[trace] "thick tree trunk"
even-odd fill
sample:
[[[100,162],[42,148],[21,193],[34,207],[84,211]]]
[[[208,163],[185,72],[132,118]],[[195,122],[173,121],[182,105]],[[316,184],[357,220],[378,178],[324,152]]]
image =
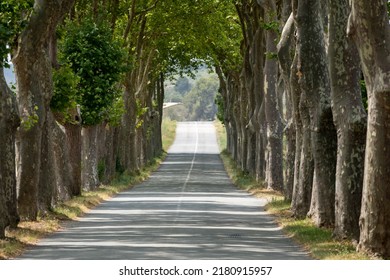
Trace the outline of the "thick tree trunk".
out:
[[[306,217],[310,207],[314,170],[314,165],[311,147],[311,137],[309,112],[306,97],[302,92],[298,80],[299,80],[298,61],[298,51],[297,48],[291,69],[290,83],[293,105],[293,115],[296,133],[295,169],[294,176],[294,183],[292,197],[292,204],[291,204],[293,215],[298,218],[302,218]]]
[[[353,41],[346,34],[348,17],[350,10],[348,0],[330,0],[329,35],[330,33],[329,51],[333,109],[334,122],[337,129],[338,140],[337,157],[336,180],[335,215],[335,224],[334,235],[340,238],[352,237],[357,240],[359,237],[359,218],[361,206],[361,199],[363,180],[364,158],[367,116],[362,103],[360,84],[360,62],[357,49]]]
[[[82,129],[82,185],[83,189],[88,191],[96,189],[100,184],[98,176],[98,155],[97,138],[98,126],[97,125],[93,126],[87,126]]]
[[[0,150],[1,148],[0,157],[0,238],[4,238],[4,231],[5,227],[9,226],[12,228],[16,228],[20,219],[17,209],[16,181],[15,158],[15,136],[17,128],[20,124],[18,111],[15,97],[9,88],[4,77],[3,68],[0,66]]]
[[[239,109],[239,124],[240,128],[239,132],[240,136],[240,141],[241,139],[239,150],[239,161],[240,167],[242,171],[247,172],[248,170],[247,166],[248,146],[247,124],[249,123],[248,112],[248,96],[247,89],[245,83],[245,63],[240,75],[240,80],[239,103],[238,102]]]
[[[124,101],[125,107],[125,113],[122,118],[120,137],[120,144],[117,157],[118,156],[121,167],[120,169],[123,169],[129,172],[132,172],[138,169],[137,158],[136,126],[137,116],[137,109],[136,104],[135,91],[133,87],[130,83],[125,83]]]
[[[266,31],[266,56],[264,70],[264,93],[265,111],[267,127],[267,146],[268,158],[267,167],[266,184],[269,189],[273,189],[281,191],[283,190],[283,148],[282,150],[283,137],[282,132],[283,132],[277,91],[278,69],[278,61],[274,56],[277,52],[276,42],[278,37],[277,32],[271,28]],[[272,22],[277,21],[276,14],[276,5],[273,0],[263,1],[266,2],[263,6],[265,10],[265,16],[266,20],[269,24]]]
[[[19,142],[20,165],[18,177],[19,196],[18,198],[19,212],[22,219],[27,220],[36,220],[38,212],[38,192],[39,176],[41,165],[41,148],[43,127],[45,122],[46,113],[49,109],[49,105],[52,94],[52,82],[51,63],[48,57],[48,49],[50,36],[54,31],[58,22],[69,9],[74,0],[51,1],[47,0],[35,0],[34,11],[26,27],[19,38],[18,46],[13,59],[16,74],[19,109],[22,120],[22,124],[19,133]]]
[[[82,142],[81,135],[81,124],[66,123],[64,126],[66,135],[66,142],[68,146],[71,170],[73,181],[71,192],[71,196],[77,196],[81,194],[82,185],[81,178],[81,171],[82,169],[81,164],[82,160],[81,153]]]
[[[59,202],[70,198],[72,194],[73,179],[71,169],[68,146],[66,140],[65,129],[57,123],[51,111],[46,111],[46,121],[43,128],[41,155],[41,161],[38,194],[38,207],[40,213],[47,213]]]
[[[313,182],[312,200],[317,203],[311,204],[310,214],[314,221],[319,226],[328,226],[334,224],[334,199],[337,138],[332,115],[330,97],[330,85],[325,47],[323,25],[320,10],[320,1],[299,0],[296,19],[297,23],[298,37],[298,46],[299,60],[298,67],[302,92],[302,96],[306,96],[308,103],[310,116],[311,144],[314,162],[315,175]]]
[[[45,122],[42,129],[41,159],[40,169],[39,170],[38,199],[38,210],[41,215],[47,213],[47,211],[51,209],[54,203],[54,198],[56,190],[57,184],[57,172],[54,160],[54,144],[52,134],[53,125],[53,121],[52,116],[48,115],[52,113],[47,110],[45,117]]]
[[[280,40],[277,46],[280,69],[282,78],[284,82],[284,89],[286,100],[286,120],[287,124],[284,130],[287,143],[285,161],[285,176],[284,191],[286,200],[291,201],[293,192],[294,181],[295,163],[296,139],[296,133],[294,121],[293,106],[293,102],[290,82],[292,58],[291,57],[292,41],[294,33],[294,18],[292,13],[291,13],[284,26]],[[291,10],[286,8],[284,9]]]
[[[390,258],[390,166],[389,162],[390,156],[389,144],[390,140],[390,34],[389,19],[387,13],[387,0],[364,1],[360,0],[352,0],[352,12],[349,19],[348,28],[348,34],[352,35],[358,47],[368,93],[368,120],[362,200],[362,204],[360,220],[360,238],[358,250],[376,254],[386,258]]]
[[[24,220],[36,220],[38,213],[38,195],[39,177],[41,161],[41,150],[42,132],[45,121],[46,111],[48,108],[48,99],[51,93],[50,70],[51,66],[43,50],[37,51],[26,41],[25,45],[27,49],[22,49],[27,53],[19,53],[14,59],[15,70],[17,79],[19,110],[21,112],[22,124],[18,134],[19,140],[20,167],[18,171],[18,186],[19,192],[18,203],[20,216]],[[34,67],[29,67],[34,64]]]
[[[111,182],[114,178],[115,174],[115,159],[116,137],[115,133],[116,129],[108,124],[106,124],[103,129],[104,129],[106,137],[105,136],[104,150],[105,148],[104,165],[103,183],[107,183]]]

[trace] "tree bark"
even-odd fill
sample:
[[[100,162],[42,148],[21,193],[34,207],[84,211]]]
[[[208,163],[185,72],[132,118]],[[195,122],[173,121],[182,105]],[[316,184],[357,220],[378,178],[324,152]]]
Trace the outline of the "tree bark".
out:
[[[4,238],[4,231],[6,227],[16,228],[20,219],[17,209],[16,178],[15,161],[15,136],[17,128],[20,123],[18,110],[15,97],[9,88],[5,80],[4,75],[3,68],[0,66],[0,146],[1,150],[0,155],[0,238]]]
[[[358,48],[368,93],[368,121],[366,145],[362,199],[362,205],[360,219],[360,237],[358,250],[375,254],[386,258],[390,258],[390,166],[389,162],[390,154],[389,144],[390,139],[390,28],[386,0],[375,0],[371,1],[353,0],[352,5],[352,11],[349,18],[348,27],[348,34],[352,36]]]
[[[66,142],[68,146],[71,170],[73,180],[73,184],[71,190],[71,196],[77,196],[81,194],[82,187],[81,172],[82,169],[81,164],[82,160],[81,151],[82,144],[81,131],[81,124],[66,123],[64,124],[66,136]]]
[[[35,0],[34,11],[26,27],[19,38],[18,47],[14,55],[13,62],[15,67],[19,107],[22,120],[22,125],[19,132],[19,152],[21,161],[18,177],[18,181],[19,195],[18,199],[19,211],[21,218],[25,220],[36,220],[38,213],[38,196],[39,174],[41,163],[41,148],[43,127],[45,122],[46,113],[49,109],[49,105],[52,94],[51,65],[48,52],[49,40],[56,27],[58,22],[69,9],[73,2],[72,0],[52,1],[48,0]]]
[[[296,21],[297,21],[299,63],[298,61],[299,81],[302,91],[302,96],[306,96],[308,103],[310,116],[309,125],[311,132],[311,146],[313,155],[315,175],[313,180],[312,201],[317,203],[311,204],[310,215],[317,226],[329,226],[334,224],[334,199],[337,138],[332,115],[330,97],[330,85],[326,53],[325,48],[323,25],[320,10],[320,1],[299,0],[298,5]]]
[[[290,82],[292,58],[291,57],[291,52],[293,41],[294,29],[294,18],[292,12],[286,21],[283,29],[280,40],[277,46],[277,49],[281,74],[284,84],[284,89],[286,100],[286,120],[287,124],[284,130],[286,136],[287,144],[285,170],[285,176],[284,191],[286,200],[291,201],[292,197],[294,183],[295,161],[296,139],[296,134],[293,111],[293,102]]]
[[[40,213],[44,214],[51,211],[54,206],[59,202],[64,201],[70,198],[72,194],[73,179],[68,147],[64,128],[59,125],[55,120],[53,113],[50,110],[46,112],[45,122],[42,135],[41,162],[39,176],[38,199],[38,208]]]
[[[335,222],[334,235],[340,238],[346,238],[351,237],[358,240],[359,236],[359,220],[363,179],[364,159],[367,117],[362,102],[360,84],[360,61],[357,49],[353,41],[346,35],[348,16],[350,12],[350,8],[347,0],[338,1],[334,0],[330,0],[329,34],[330,38],[329,47],[330,71],[331,76],[333,112],[334,120],[337,130],[338,141],[337,156],[335,203]]]
[[[98,176],[98,159],[97,138],[98,126],[91,126],[83,127],[82,132],[82,185],[83,189],[88,191],[96,189],[100,184]]]
[[[277,93],[278,67],[278,62],[275,56],[277,53],[276,41],[278,37],[276,30],[271,28],[266,31],[266,56],[264,70],[264,97],[267,128],[267,146],[268,156],[266,181],[267,188],[282,191],[283,189],[283,151],[282,146],[283,134],[282,123]],[[276,14],[276,5],[273,0],[263,1],[266,2],[263,6],[265,10],[265,19],[268,24],[271,24],[277,21]]]
[[[299,55],[297,47],[295,53],[291,69],[290,86],[292,95],[293,113],[296,135],[295,168],[291,208],[294,216],[298,218],[305,218],[310,208],[314,170],[314,165],[311,146],[311,137],[309,111],[307,102],[307,98],[302,92],[299,82],[298,57]]]

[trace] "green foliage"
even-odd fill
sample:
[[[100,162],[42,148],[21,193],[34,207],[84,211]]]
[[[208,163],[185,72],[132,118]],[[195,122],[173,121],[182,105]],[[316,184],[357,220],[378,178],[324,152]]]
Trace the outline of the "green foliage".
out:
[[[142,105],[141,101],[138,98],[136,101],[136,113],[137,119],[136,126],[137,130],[139,128],[143,125],[143,116],[148,112],[149,108]]]
[[[280,29],[279,22],[277,21],[272,21],[270,22],[262,22],[261,27],[265,30],[271,30],[276,32],[280,32],[279,27]]]
[[[30,130],[32,128],[38,123],[39,119],[39,117],[37,113],[38,110],[38,106],[35,105],[33,109],[33,110],[32,114],[24,116],[21,121],[21,127],[26,131]]]
[[[80,23],[70,22],[66,27],[66,31],[61,46],[63,56],[70,65],[73,71],[79,78],[79,82],[78,91],[81,109],[82,121],[84,125],[94,125],[100,123],[103,119],[107,119],[110,111],[110,108],[118,97],[120,93],[115,86],[120,81],[122,73],[126,70],[124,66],[124,54],[121,48],[119,41],[113,38],[111,30],[106,24],[100,23],[96,23],[89,19],[86,19]]]
[[[387,11],[389,18],[390,16],[390,3],[388,0],[387,5]]]
[[[221,94],[219,92],[216,96],[215,101],[216,104],[218,109],[217,114],[217,118],[223,125],[224,123],[224,117],[225,107],[223,98]]]
[[[192,1],[188,0],[182,1],[168,0],[159,2],[158,8],[150,16],[150,27],[154,34],[156,33],[163,34],[163,36],[157,36],[155,43],[159,51],[159,60],[165,73],[169,74],[190,74],[205,64],[210,67],[216,64],[224,64],[225,69],[237,68],[241,60],[240,51],[240,44],[242,37],[240,26],[237,22],[237,17],[233,1],[206,0],[202,1]]]
[[[79,78],[72,70],[69,65],[65,64],[57,70],[53,70],[53,77],[54,93],[50,105],[53,110],[66,114],[68,109],[75,108],[78,102],[78,90]]]
[[[28,18],[32,10],[34,0],[0,0],[0,54],[1,66],[8,67],[7,57],[10,52],[15,40],[17,36],[25,27],[27,23]]]
[[[214,76],[210,76],[210,78],[202,78],[198,80],[192,90],[184,97],[183,101],[184,105],[188,108],[189,113],[188,120],[193,121],[197,121],[214,120],[217,110],[216,105],[214,101],[218,91],[218,79]]]
[[[108,109],[108,121],[111,126],[118,126],[120,125],[122,116],[125,112],[125,108],[123,99],[122,95],[121,95],[118,90],[118,93],[112,105]]]
[[[265,53],[266,59],[273,60],[278,59],[278,57],[277,53],[271,52],[267,52]]]
[[[183,95],[190,91],[191,89],[191,85],[187,77],[179,77],[178,80],[177,80],[174,88],[176,92],[181,93],[179,94]]]

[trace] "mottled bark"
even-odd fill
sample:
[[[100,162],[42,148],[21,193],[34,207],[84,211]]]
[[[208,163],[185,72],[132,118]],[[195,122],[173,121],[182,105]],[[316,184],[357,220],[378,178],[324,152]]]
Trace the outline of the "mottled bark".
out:
[[[278,37],[277,30],[271,28],[266,31],[266,56],[264,70],[264,96],[265,112],[267,127],[267,150],[268,154],[266,184],[268,188],[283,191],[283,156],[282,145],[283,141],[282,130],[282,122],[279,109],[277,89],[278,71],[278,62],[275,56],[277,52],[276,42]],[[257,2],[263,2],[263,7],[265,10],[265,21],[269,24],[277,21],[276,14],[277,14],[275,1],[271,0],[259,1]]]
[[[229,74],[227,78],[228,88],[228,92],[230,101],[231,115],[232,115],[230,123],[231,125],[231,139],[230,143],[231,143],[229,151],[233,158],[233,159],[237,160],[238,156],[238,148],[239,142],[238,135],[238,128],[236,116],[236,105],[238,94],[238,88],[236,80],[233,74]]]
[[[315,175],[313,180],[312,201],[316,202],[311,205],[310,215],[317,226],[328,226],[334,224],[334,198],[337,138],[332,115],[330,97],[330,85],[326,53],[325,48],[323,23],[320,11],[320,1],[299,0],[296,19],[298,34],[298,42],[297,46],[299,55],[298,67],[299,75],[299,82],[302,90],[302,94],[307,100],[310,114],[309,125],[311,132],[311,145],[314,162]],[[302,120],[306,119],[301,116]]]
[[[329,34],[330,38],[329,47],[330,68],[332,91],[333,114],[338,136],[337,144],[337,156],[335,204],[335,224],[334,233],[336,237],[343,238],[351,237],[357,240],[359,237],[359,220],[363,179],[364,157],[367,117],[362,102],[360,84],[360,62],[357,49],[353,41],[346,34],[348,17],[350,10],[348,0],[330,0]]]
[[[57,177],[54,159],[54,144],[52,135],[53,123],[52,116],[49,116],[50,112],[51,111],[47,111],[45,117],[45,122],[42,128],[42,132],[41,153],[40,158],[41,162],[39,171],[39,175],[38,194],[37,193],[38,201],[38,209],[40,214],[44,214],[51,209],[54,202],[54,198],[56,190],[56,185]]]
[[[298,48],[296,50],[291,69],[290,84],[293,108],[293,116],[296,133],[296,141],[294,181],[291,207],[294,216],[298,218],[304,218],[308,213],[310,206],[312,191],[312,187],[314,172],[314,165],[311,147],[311,136],[309,111],[307,101],[307,97],[303,95],[299,84],[298,55]]]
[[[47,111],[42,136],[41,161],[38,194],[38,208],[40,213],[43,214],[48,212],[59,202],[65,201],[71,197],[72,193],[73,179],[71,169],[68,146],[64,128],[57,123],[51,111]]]
[[[138,168],[137,165],[137,156],[136,133],[136,122],[137,116],[136,111],[137,109],[136,104],[135,91],[132,85],[131,81],[125,83],[124,100],[125,108],[125,112],[122,117],[120,132],[120,140],[117,157],[122,169],[126,170],[130,172],[134,171]]]
[[[264,142],[265,134],[262,133],[262,127],[264,123],[265,119],[264,108],[264,71],[263,67],[264,63],[264,56],[265,48],[263,39],[264,37],[264,31],[261,27],[259,23],[257,23],[257,29],[253,39],[253,56],[252,67],[254,84],[253,89],[255,97],[256,106],[254,111],[252,120],[253,126],[255,130],[256,142],[256,163],[255,176],[257,181],[264,180],[265,176],[264,171],[264,165],[265,153]],[[261,14],[254,15],[260,18]]]
[[[376,254],[386,258],[390,258],[390,166],[389,162],[390,156],[389,144],[390,140],[390,34],[389,19],[387,13],[387,0],[364,1],[360,0],[353,0],[352,9],[348,25],[348,32],[354,39],[358,47],[368,94],[368,121],[364,170],[364,175],[360,221],[360,237],[358,250]]]
[[[292,12],[286,22],[283,29],[280,40],[277,46],[277,50],[281,74],[284,84],[284,89],[286,101],[286,122],[287,124],[284,130],[286,137],[287,144],[285,160],[285,173],[284,192],[286,200],[292,201],[292,197],[294,182],[295,162],[296,140],[296,134],[293,111],[293,102],[290,82],[292,58],[291,53],[295,28],[294,27],[294,18]]]
[[[4,238],[4,231],[6,227],[16,228],[19,221],[19,217],[17,209],[16,188],[15,152],[15,136],[17,128],[20,123],[18,110],[15,97],[9,88],[5,80],[4,75],[3,68],[0,66],[0,150],[1,148],[0,155],[0,238]]]
[[[81,194],[82,185],[81,180],[81,149],[82,145],[81,132],[81,124],[76,122],[80,122],[80,115],[76,114],[77,120],[75,119],[76,123],[68,123],[64,124],[66,136],[66,142],[68,146],[69,157],[73,181],[71,192],[71,196],[77,196]]]
[[[39,173],[41,166],[41,148],[43,127],[46,120],[46,113],[49,109],[49,105],[52,94],[52,82],[51,63],[48,52],[49,40],[62,16],[68,11],[73,2],[72,0],[54,1],[35,0],[34,11],[26,27],[19,38],[18,47],[14,54],[13,61],[15,67],[17,86],[19,109],[22,120],[22,124],[19,133],[19,143],[20,165],[18,177],[19,196],[18,198],[19,212],[22,219],[29,220],[36,220],[38,212],[38,197]]]
[[[82,188],[87,191],[96,189],[100,184],[98,176],[98,160],[99,156],[98,155],[97,138],[98,126],[91,126],[83,127],[82,132]]]

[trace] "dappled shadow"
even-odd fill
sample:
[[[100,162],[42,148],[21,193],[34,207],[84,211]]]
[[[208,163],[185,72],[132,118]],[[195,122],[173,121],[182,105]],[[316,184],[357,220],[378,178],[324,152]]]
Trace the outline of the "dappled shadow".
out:
[[[64,230],[53,235],[25,254],[22,258],[45,259],[304,259],[308,256],[282,234],[279,228],[263,210],[264,201],[255,198],[242,191],[236,189],[231,183],[225,172],[217,154],[201,154],[180,153],[169,155],[159,169],[146,182],[103,203],[77,222],[70,222]]]
[[[65,229],[44,240],[22,257],[26,259],[219,259],[308,259],[307,254],[283,235],[280,229],[265,212],[263,208],[265,201],[255,198],[233,186],[224,169],[219,154],[214,131],[211,123],[178,123],[176,141],[162,165],[147,181],[103,203],[77,222],[70,222]]]

